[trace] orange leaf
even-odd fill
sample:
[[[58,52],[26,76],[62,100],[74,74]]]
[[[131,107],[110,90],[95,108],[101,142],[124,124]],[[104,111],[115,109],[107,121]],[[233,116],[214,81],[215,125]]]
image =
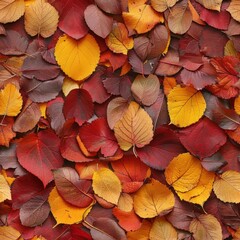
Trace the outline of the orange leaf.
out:
[[[138,4],[133,7],[129,8],[129,12],[123,12],[122,15],[125,23],[128,28],[132,30],[136,30],[138,34],[145,33],[151,30],[157,24],[161,22],[164,22],[164,19],[162,15],[154,10],[153,9],[150,5],[142,4]]]
[[[223,239],[222,236],[222,231],[221,226],[217,219],[213,216],[210,214],[203,214],[199,216],[199,217],[192,220],[189,228],[190,232],[192,232],[195,240],[218,240]]]
[[[179,0],[151,0],[151,5],[155,10],[159,12],[163,12],[171,7],[173,7],[176,3]]]
[[[129,50],[133,48],[133,43],[134,45],[133,39],[132,37],[128,37],[128,31],[124,24],[122,23],[114,23],[113,26],[112,30],[106,39],[106,43],[109,48],[110,49],[114,52],[117,53],[121,53],[127,55],[128,51]]]
[[[81,150],[86,157],[91,157],[96,156],[97,152],[89,152],[83,143],[79,135],[77,135],[76,139]]]
[[[172,185],[175,190],[181,192],[186,192],[192,189],[197,186],[198,183],[201,175],[202,167],[200,161],[189,153],[182,153],[184,154],[180,154],[172,160],[168,166],[165,171],[165,175],[167,183],[170,185]]]
[[[20,237],[21,236],[20,232],[13,228],[14,227],[8,226],[0,226],[0,232],[1,240],[18,240]]]
[[[240,97],[239,95],[236,99],[235,97],[234,104],[234,108],[236,113],[240,115]]]
[[[236,203],[240,203],[240,172],[230,170],[225,172],[221,175],[219,177],[214,183],[213,188],[214,192],[219,199],[224,202]]]
[[[149,221],[145,220],[143,220],[143,222],[141,226],[138,230],[129,232],[127,234],[128,240],[137,240],[135,239],[142,240],[149,240],[149,235],[151,227],[151,223]]]
[[[14,123],[14,119],[10,117],[0,117],[0,145],[2,145],[8,147],[9,147],[9,144],[10,140],[16,136],[16,134],[12,129]]]
[[[164,77],[163,83],[164,93],[166,96],[167,96],[174,87],[176,87],[177,84],[176,79],[177,78],[171,77]]]
[[[234,130],[226,130],[227,133],[229,137],[235,141],[239,144],[240,144],[240,126],[239,126]]]
[[[191,0],[188,0],[189,9],[190,9],[192,16],[193,19],[192,20],[197,23],[201,25],[205,25],[205,22],[201,20],[199,15],[198,13],[190,1]]]
[[[153,137],[153,125],[152,120],[146,111],[140,107],[137,103],[132,101],[129,106],[128,109],[123,116],[116,124],[114,128],[115,135],[118,141],[120,148],[125,151],[129,150],[132,146],[136,146],[140,148],[148,144],[149,144]]]
[[[138,190],[134,196],[134,207],[136,214],[143,218],[151,218],[155,217],[159,215],[164,215],[170,212],[174,206],[175,201],[173,193],[169,190],[167,186],[163,184],[156,180],[152,179],[151,183],[148,183],[144,185]]]

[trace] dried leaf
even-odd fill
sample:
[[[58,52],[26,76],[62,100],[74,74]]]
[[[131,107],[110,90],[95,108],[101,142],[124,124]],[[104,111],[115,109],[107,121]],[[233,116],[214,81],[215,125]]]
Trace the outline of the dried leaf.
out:
[[[10,187],[3,175],[0,175],[0,202],[2,202],[6,200],[6,199],[11,200],[11,194]]]
[[[232,18],[239,22],[240,22],[240,5],[239,1],[235,0],[233,0],[232,2],[231,0],[229,7],[228,6],[227,11],[231,14]]]
[[[206,8],[212,10],[220,11],[221,5],[223,0],[195,0],[201,4]]]
[[[151,5],[155,10],[159,12],[163,12],[168,9],[174,6],[178,0],[151,0]]]
[[[12,227],[10,226],[0,226],[0,232],[1,240],[17,240],[21,237],[21,233]]]
[[[16,135],[12,128],[14,123],[14,119],[11,117],[7,117],[1,116],[0,119],[0,145],[4,146],[9,147],[10,140],[12,140]]]

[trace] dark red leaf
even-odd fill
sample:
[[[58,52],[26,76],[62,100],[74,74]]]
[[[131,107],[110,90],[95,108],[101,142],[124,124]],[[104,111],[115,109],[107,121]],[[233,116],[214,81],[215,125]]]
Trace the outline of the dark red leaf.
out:
[[[27,170],[31,173],[39,178],[42,182],[45,187],[53,179],[53,175],[51,171],[52,169],[56,169],[62,166],[63,160],[59,151],[60,144],[60,140],[55,133],[49,130],[39,132],[38,134],[33,133],[28,135],[21,139],[21,140],[17,145],[17,155],[19,163]]]
[[[115,154],[119,147],[115,137],[113,133],[108,126],[107,120],[104,118],[100,118],[98,119],[93,121],[92,123],[85,125],[80,128],[79,134],[82,141],[88,150],[88,151],[92,152],[96,152],[100,150],[102,154],[106,157],[112,156]]]
[[[64,103],[63,112],[66,119],[76,118],[75,119],[75,121],[80,125],[81,125],[92,117],[94,112],[94,107],[91,96],[86,90],[82,89],[74,89],[68,94]]]
[[[166,168],[171,160],[176,156],[186,151],[181,144],[178,138],[173,131],[166,127],[161,127],[157,129],[156,129],[154,137],[150,144],[142,148],[136,149],[136,151],[141,161],[142,161],[147,165],[155,169],[162,170]]]
[[[192,154],[200,158],[205,158],[210,156],[217,152],[221,146],[225,144],[227,139],[226,135],[222,129],[220,128],[210,120],[208,118],[204,118],[200,120],[195,124],[190,126],[179,131],[179,138],[181,142],[188,151]],[[206,138],[207,135],[207,140]]]

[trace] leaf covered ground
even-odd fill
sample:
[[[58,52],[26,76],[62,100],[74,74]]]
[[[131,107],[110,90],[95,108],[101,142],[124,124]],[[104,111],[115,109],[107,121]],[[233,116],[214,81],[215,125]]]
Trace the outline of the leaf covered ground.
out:
[[[203,240],[240,239],[240,80],[240,4],[239,0],[96,0],[5,0],[0,2],[0,207],[0,235],[2,240],[76,240],[140,240]]]

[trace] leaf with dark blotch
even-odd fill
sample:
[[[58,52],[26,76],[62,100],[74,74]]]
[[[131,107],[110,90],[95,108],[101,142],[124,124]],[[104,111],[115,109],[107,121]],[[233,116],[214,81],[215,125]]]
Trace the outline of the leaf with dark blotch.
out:
[[[66,201],[71,204],[80,208],[84,208],[90,205],[93,201],[93,195],[91,192],[91,181],[87,180],[80,180],[78,173],[73,168],[67,167],[63,167],[65,168],[60,168],[54,171],[54,178],[57,189],[59,193],[63,198]]]

